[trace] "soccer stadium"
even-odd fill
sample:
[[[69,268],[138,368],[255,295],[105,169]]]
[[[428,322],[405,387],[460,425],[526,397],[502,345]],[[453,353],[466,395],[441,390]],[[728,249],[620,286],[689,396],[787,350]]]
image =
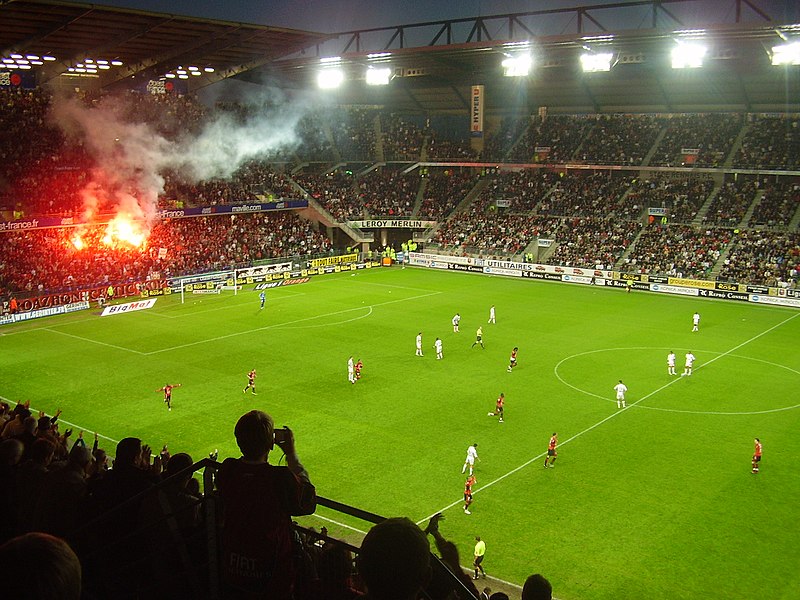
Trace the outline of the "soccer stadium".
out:
[[[486,7],[527,5],[527,9],[438,18],[446,3],[404,3],[406,19],[376,27],[330,29],[318,20],[290,28],[281,19],[175,14],[166,1],[93,4],[52,0],[11,0],[0,3],[0,551],[5,569],[3,597],[72,599],[483,600],[797,599],[800,595],[800,547],[797,534],[800,439],[800,13],[792,3],[751,0],[647,0],[587,4],[486,2]]]

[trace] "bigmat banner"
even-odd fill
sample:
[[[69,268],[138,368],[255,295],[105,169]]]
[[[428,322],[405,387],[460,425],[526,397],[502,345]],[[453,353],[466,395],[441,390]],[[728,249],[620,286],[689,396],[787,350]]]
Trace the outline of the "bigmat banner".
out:
[[[492,260],[469,257],[416,253],[410,253],[409,264],[423,267],[513,277],[625,288],[630,286],[633,290],[705,298],[800,308],[800,290],[795,290],[726,282],[720,282],[612,271],[606,270]]]

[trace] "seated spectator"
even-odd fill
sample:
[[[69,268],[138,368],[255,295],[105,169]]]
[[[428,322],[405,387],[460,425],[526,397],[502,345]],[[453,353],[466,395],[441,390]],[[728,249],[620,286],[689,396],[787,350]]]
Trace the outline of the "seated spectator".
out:
[[[2,590],[4,597],[16,600],[80,600],[82,588],[82,570],[80,561],[68,544],[62,539],[43,533],[28,533],[6,542],[0,548],[0,563],[13,567],[13,575],[3,579]]]
[[[545,577],[540,574],[533,574],[527,578],[523,587],[522,596],[522,600],[552,600],[552,587],[550,583]]]
[[[367,588],[367,597],[371,600],[415,600],[431,578],[430,547],[424,532],[410,520],[404,517],[388,519],[372,527],[363,540],[357,562],[359,567],[359,572]]]
[[[295,442],[291,429],[281,429],[281,439],[276,440],[273,419],[264,412],[252,410],[241,417],[235,427],[235,437],[243,456],[239,459],[227,458],[219,469],[217,482],[223,505],[222,552],[223,575],[233,597],[279,600],[291,600],[295,574],[291,522],[291,516],[312,514],[316,508],[316,496],[315,489],[295,450]],[[287,467],[269,464],[268,457],[276,443],[285,452]]]

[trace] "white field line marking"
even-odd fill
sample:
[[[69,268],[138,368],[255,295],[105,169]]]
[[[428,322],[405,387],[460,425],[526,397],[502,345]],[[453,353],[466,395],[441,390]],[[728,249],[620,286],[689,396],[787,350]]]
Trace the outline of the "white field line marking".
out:
[[[631,408],[651,397],[682,379],[681,377],[677,377],[624,408],[616,411],[594,424],[564,441],[558,444],[562,446],[590,432],[606,422],[626,412]],[[700,366],[696,370],[708,365],[772,331],[799,316],[799,312],[732,348]],[[546,451],[530,459],[521,465],[502,475],[473,492],[474,495],[496,484],[545,456]],[[464,499],[460,499],[451,503],[443,508],[417,522],[418,525],[427,521],[434,515],[445,511],[462,503]]]
[[[347,323],[363,319],[368,317],[372,315],[373,310],[371,304],[370,306],[361,307],[369,309],[366,314],[348,319],[331,323],[326,323],[318,325],[303,325],[295,327],[289,326],[282,326],[282,328],[289,329],[304,329],[313,328],[328,327]]]
[[[309,516],[319,519],[350,530],[363,535],[366,535],[367,532],[335,520],[321,515],[316,513]]]
[[[141,355],[145,355],[145,353],[139,351],[124,347],[80,336],[49,328],[43,328],[43,330],[87,342],[100,345]]]
[[[140,354],[148,356],[152,355],[202,344],[240,336],[270,329],[283,327],[312,320],[351,312],[365,308],[361,306],[356,307],[313,316],[282,323],[278,323],[261,327],[233,333],[170,347]],[[418,299],[440,294],[443,292],[433,292],[431,293],[395,300],[388,301],[371,305],[370,308]]]
[[[58,422],[63,423],[74,428],[76,428],[85,432],[89,432],[93,430],[65,420],[59,416],[58,418]],[[98,432],[98,437],[102,438],[111,442],[117,444],[119,441],[99,433]],[[17,403],[5,397],[0,396],[0,400],[5,401],[10,406]],[[37,414],[41,411],[32,407],[30,407],[31,414]],[[85,438],[84,441],[88,441]]]

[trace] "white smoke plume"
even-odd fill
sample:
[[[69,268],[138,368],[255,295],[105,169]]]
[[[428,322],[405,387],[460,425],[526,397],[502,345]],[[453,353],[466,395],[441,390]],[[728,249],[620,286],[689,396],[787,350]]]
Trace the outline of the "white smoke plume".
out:
[[[229,178],[244,161],[254,157],[290,150],[300,143],[294,129],[304,114],[298,103],[277,105],[242,122],[228,113],[223,113],[205,125],[199,133],[172,140],[161,135],[154,124],[132,121],[126,98],[109,96],[89,107],[76,99],[55,98],[53,102],[51,114],[53,120],[73,142],[80,142],[96,164],[89,183],[82,192],[87,220],[91,221],[100,213],[112,213],[144,222],[147,231],[157,214],[159,195],[164,192],[164,174],[168,171],[178,173],[187,181],[195,182],[216,178]]]

